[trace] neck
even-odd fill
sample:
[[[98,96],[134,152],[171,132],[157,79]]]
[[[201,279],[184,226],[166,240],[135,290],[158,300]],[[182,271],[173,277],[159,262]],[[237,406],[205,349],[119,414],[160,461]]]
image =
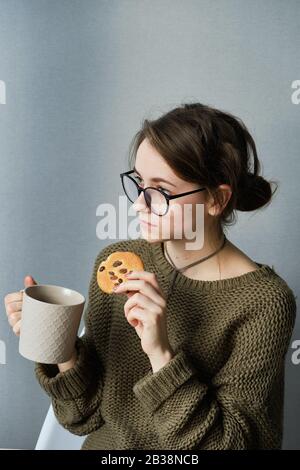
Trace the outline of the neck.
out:
[[[174,239],[165,241],[164,245],[167,250],[168,254],[175,266],[179,269],[183,267],[208,256],[220,248],[224,240],[224,235],[222,230],[207,231],[204,234],[204,240],[202,248],[195,250],[186,248],[186,243],[192,243],[192,241],[184,239]],[[225,249],[226,245],[220,251],[206,260],[187,269],[186,272],[192,275],[202,276],[206,277],[211,275],[214,276],[215,271],[220,269],[220,264],[222,260],[222,255]],[[166,256],[167,260],[169,261],[168,256]]]

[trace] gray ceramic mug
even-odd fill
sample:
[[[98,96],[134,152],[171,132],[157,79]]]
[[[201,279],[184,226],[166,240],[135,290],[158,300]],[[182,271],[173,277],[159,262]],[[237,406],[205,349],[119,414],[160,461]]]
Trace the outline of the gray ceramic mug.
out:
[[[33,361],[42,363],[55,364],[66,362],[70,359],[73,353],[78,330],[85,303],[85,299],[83,295],[76,291],[64,287],[53,285],[40,285],[27,286],[23,291],[23,298],[19,345],[19,353],[26,358]]]

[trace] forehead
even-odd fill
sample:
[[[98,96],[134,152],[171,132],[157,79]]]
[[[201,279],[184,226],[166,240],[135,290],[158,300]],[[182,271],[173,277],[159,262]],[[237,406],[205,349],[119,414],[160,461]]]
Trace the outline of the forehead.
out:
[[[144,139],[138,148],[136,155],[135,164],[135,169],[139,172],[144,176],[149,176],[149,180],[152,177],[161,177],[169,180],[174,183],[183,181],[174,173],[173,170],[155,148],[151,146],[147,139]]]

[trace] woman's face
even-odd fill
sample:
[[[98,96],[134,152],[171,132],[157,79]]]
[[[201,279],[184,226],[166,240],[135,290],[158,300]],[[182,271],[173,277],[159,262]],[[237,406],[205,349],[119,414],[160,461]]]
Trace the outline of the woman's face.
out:
[[[141,236],[151,242],[175,239],[184,239],[193,241],[192,233],[196,238],[196,231],[198,237],[202,229],[204,237],[204,224],[207,217],[205,205],[207,190],[188,195],[179,197],[169,201],[169,207],[168,212],[164,215],[160,216],[151,211],[147,206],[142,192],[133,204],[134,210],[138,212],[140,223]],[[138,183],[140,187],[144,188],[149,186],[162,189],[169,195],[175,195],[201,188],[199,184],[188,182],[178,177],[162,157],[151,145],[147,139],[144,139],[137,150],[136,158],[133,176]],[[151,225],[142,222],[142,221],[150,223]]]

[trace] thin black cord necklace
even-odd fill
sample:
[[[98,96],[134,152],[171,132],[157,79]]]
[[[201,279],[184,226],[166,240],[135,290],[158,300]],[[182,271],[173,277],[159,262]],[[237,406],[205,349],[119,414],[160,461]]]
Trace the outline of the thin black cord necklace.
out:
[[[177,268],[171,259],[169,253],[168,253],[166,245],[163,243],[164,250],[171,263],[175,270],[172,277],[170,289],[169,294],[171,293],[174,283],[176,277],[178,273],[178,272],[182,272],[188,268],[204,261],[208,259],[218,253],[224,246],[227,240],[225,234],[223,234],[223,241],[220,247],[214,252],[209,255],[202,258],[193,262],[192,263],[180,268]]]
[[[193,266],[203,261],[204,261],[218,253],[224,246],[226,241],[226,237],[224,233],[223,236],[223,240],[222,244],[216,251],[209,255],[202,258],[201,259],[194,262],[181,268],[177,268],[171,259],[169,253],[168,253],[166,245],[164,244],[165,253],[166,253],[171,263],[176,270],[181,272],[189,267]]]

